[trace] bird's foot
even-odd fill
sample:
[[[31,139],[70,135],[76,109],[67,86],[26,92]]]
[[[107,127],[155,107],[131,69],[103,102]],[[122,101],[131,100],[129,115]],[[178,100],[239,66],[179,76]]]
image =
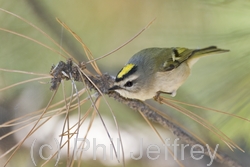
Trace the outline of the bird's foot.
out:
[[[155,101],[160,102],[158,103],[162,104],[162,100],[163,100],[160,96],[161,92],[157,92],[156,96],[153,97]]]

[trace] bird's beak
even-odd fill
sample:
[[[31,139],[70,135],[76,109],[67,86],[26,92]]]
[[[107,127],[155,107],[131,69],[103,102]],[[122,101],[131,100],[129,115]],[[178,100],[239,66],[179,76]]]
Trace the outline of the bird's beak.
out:
[[[116,85],[115,85],[107,90],[112,91],[114,91],[122,88]]]

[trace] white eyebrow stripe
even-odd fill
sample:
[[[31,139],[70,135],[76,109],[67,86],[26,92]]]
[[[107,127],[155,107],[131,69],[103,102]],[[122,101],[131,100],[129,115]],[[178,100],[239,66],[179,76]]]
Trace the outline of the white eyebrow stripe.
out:
[[[131,81],[132,81],[138,78],[140,76],[136,75],[132,75],[130,76],[129,76],[123,79],[125,80],[123,80],[124,82]]]

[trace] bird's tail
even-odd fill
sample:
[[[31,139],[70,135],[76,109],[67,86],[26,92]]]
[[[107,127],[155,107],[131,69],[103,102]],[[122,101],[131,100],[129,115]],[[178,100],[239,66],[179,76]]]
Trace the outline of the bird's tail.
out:
[[[217,48],[216,46],[209,46],[211,47],[207,47],[202,49],[194,49],[192,54],[188,60],[187,59],[188,63],[189,67],[190,67],[201,57],[209,55],[227,52],[229,52],[229,50]]]
[[[193,54],[192,56],[193,58],[205,56],[209,54],[214,54],[228,52],[230,51],[228,50],[218,48],[215,46],[209,46],[211,47],[207,47],[202,49],[197,49],[193,50]]]

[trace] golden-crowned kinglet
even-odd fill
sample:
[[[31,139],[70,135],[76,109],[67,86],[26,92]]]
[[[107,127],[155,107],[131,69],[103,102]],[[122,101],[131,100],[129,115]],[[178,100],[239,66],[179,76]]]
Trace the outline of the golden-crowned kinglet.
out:
[[[116,91],[122,96],[126,98],[144,100],[153,98],[158,98],[160,93],[166,93],[175,96],[177,90],[184,82],[190,74],[191,67],[200,57],[205,55],[219,53],[228,52],[229,50],[220,49],[215,46],[211,46],[206,48],[200,49],[190,49],[177,47],[175,48],[150,48],[144,49],[140,51],[130,58],[128,62],[118,73],[115,79],[114,86],[109,89],[111,91]]]

